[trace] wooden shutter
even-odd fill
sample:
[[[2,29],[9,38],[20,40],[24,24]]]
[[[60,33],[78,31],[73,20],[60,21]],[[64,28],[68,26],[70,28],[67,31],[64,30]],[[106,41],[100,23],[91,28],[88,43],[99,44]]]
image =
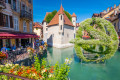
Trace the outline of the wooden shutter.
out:
[[[13,19],[11,15],[10,18],[10,28],[13,28]]]
[[[3,13],[0,13],[0,26],[3,26]]]

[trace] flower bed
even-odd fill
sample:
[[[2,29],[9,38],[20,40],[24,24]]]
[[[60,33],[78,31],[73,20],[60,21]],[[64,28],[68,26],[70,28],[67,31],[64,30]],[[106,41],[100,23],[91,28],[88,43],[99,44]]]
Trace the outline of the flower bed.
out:
[[[1,52],[0,53],[0,60],[3,59],[5,59],[7,57],[5,53]]]
[[[33,65],[31,67],[29,66],[25,66],[21,65],[21,66],[18,64],[12,64],[0,65],[0,72],[8,73],[24,77],[31,79],[42,80],[67,80],[68,73],[70,68],[69,64],[71,63],[71,60],[67,59],[66,58],[65,63],[60,66],[59,67],[58,63],[54,65],[56,66],[50,66],[50,64],[47,64],[47,63],[44,59],[40,61],[37,56],[36,54],[35,58],[35,61]],[[6,79],[5,75],[4,77],[2,76],[0,76],[0,80],[1,78],[2,77],[2,79]]]

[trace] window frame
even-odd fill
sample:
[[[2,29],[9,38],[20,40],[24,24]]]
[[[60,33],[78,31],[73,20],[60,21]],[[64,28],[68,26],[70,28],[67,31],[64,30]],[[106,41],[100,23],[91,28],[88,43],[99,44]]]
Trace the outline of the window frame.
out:
[[[27,32],[27,28],[26,21],[23,21],[23,32]]]
[[[14,16],[14,29],[15,31],[19,31],[19,21],[18,17]]]

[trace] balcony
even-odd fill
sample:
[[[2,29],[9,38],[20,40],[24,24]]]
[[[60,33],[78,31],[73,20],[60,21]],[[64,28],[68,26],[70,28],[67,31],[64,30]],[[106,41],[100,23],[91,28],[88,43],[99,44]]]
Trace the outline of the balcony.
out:
[[[32,20],[32,14],[24,10],[21,10],[20,17],[27,20]]]
[[[5,0],[0,0],[0,9],[2,9],[6,8],[5,4]]]
[[[28,0],[29,3],[32,4],[32,0]]]

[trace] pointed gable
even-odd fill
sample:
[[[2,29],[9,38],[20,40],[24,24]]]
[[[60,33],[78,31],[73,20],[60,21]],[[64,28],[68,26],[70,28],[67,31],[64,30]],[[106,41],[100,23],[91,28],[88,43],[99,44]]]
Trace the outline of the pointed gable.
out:
[[[62,6],[62,3],[59,11],[59,14],[64,14],[64,10]]]
[[[74,26],[70,20],[69,20],[67,16],[64,12],[64,10],[62,6],[62,4],[60,8],[60,9],[53,18],[48,25],[49,26],[55,25],[59,24],[59,14],[63,14],[64,18],[64,24],[74,27]]]
[[[73,12],[72,17],[77,17],[75,13],[74,14]]]

